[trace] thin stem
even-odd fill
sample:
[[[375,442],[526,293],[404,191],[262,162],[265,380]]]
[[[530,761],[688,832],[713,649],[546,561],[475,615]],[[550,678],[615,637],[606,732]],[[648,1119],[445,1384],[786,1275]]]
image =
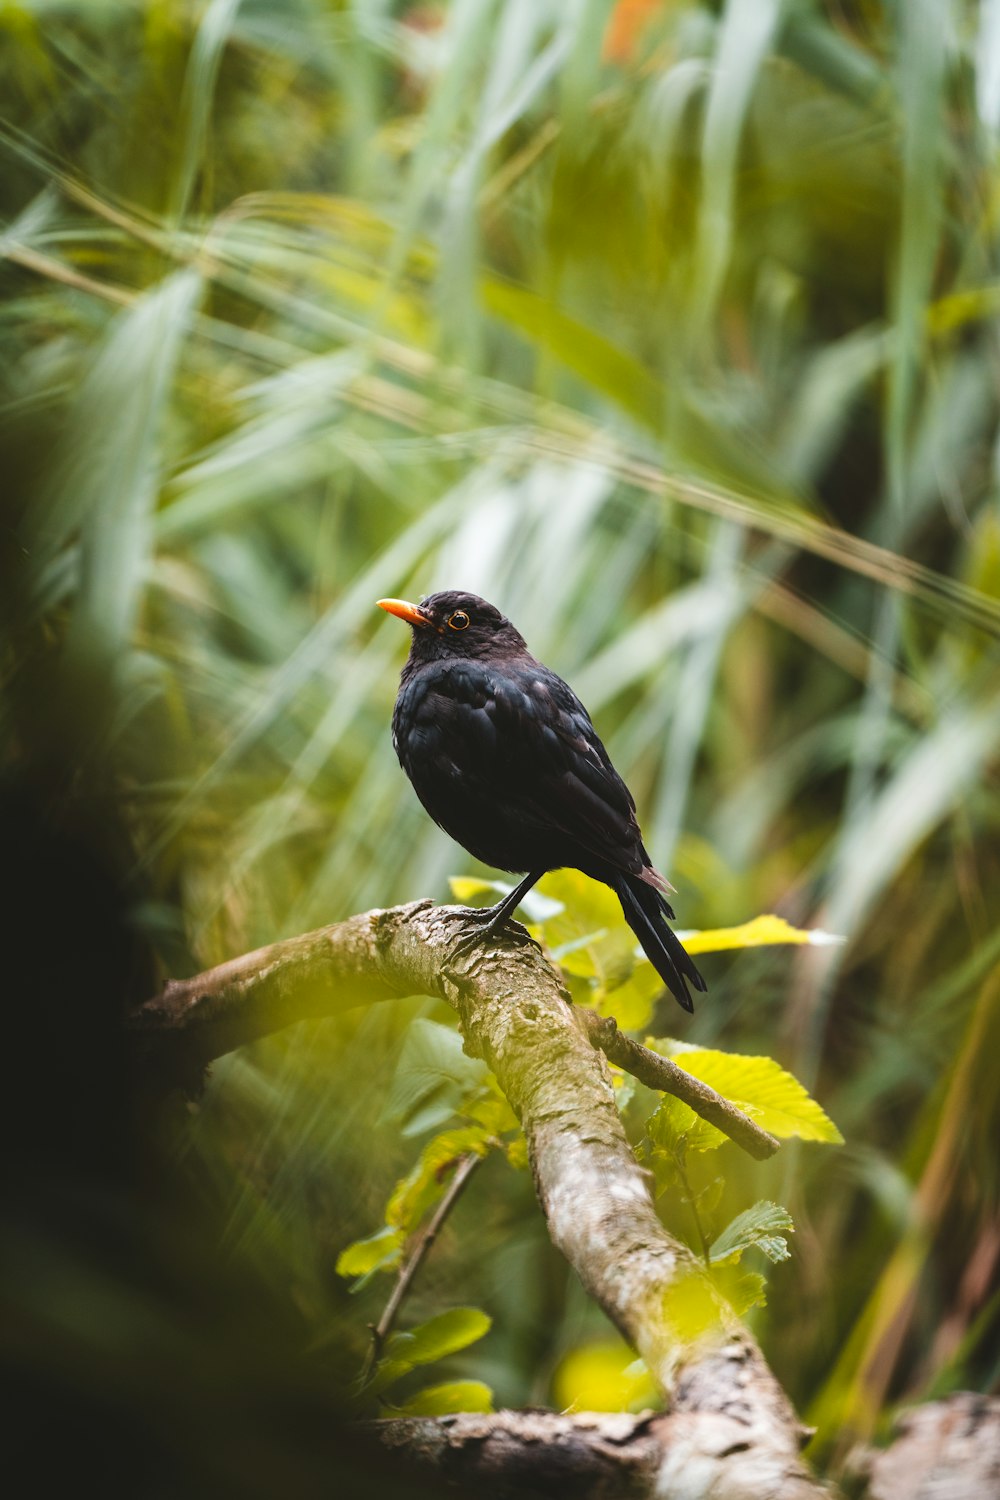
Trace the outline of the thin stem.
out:
[[[370,1378],[403,1302],[419,1270],[442,1226],[473,1172],[483,1158],[475,1152],[459,1157],[451,1184],[424,1230],[417,1236],[409,1256],[400,1269],[395,1285],[378,1322],[372,1329],[372,1340],[361,1376],[362,1387]]]
[[[697,1207],[696,1196],[693,1192],[686,1172],[685,1155],[684,1151],[677,1151],[673,1157],[673,1162],[690,1209],[701,1248],[702,1257],[707,1267],[710,1262],[709,1243],[707,1239]]]
[[[676,1096],[756,1159],[763,1160],[773,1155],[779,1148],[780,1142],[757,1124],[729,1100],[667,1058],[643,1046],[620,1032],[613,1017],[601,1017],[596,1012],[579,1007],[573,1012],[581,1022],[592,1045],[603,1052],[612,1063],[626,1071],[650,1088]]]

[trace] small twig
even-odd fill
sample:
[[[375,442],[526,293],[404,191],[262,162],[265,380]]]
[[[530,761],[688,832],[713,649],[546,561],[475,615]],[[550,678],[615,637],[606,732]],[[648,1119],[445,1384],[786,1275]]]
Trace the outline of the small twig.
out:
[[[471,1152],[459,1158],[451,1184],[425,1228],[418,1236],[408,1258],[400,1268],[395,1285],[378,1322],[372,1329],[372,1340],[361,1375],[361,1385],[365,1386],[373,1372],[403,1302],[421,1266],[447,1217],[476,1167],[484,1158],[478,1154]]]
[[[592,1045],[603,1052],[610,1061],[653,1089],[674,1095],[758,1160],[767,1159],[779,1149],[780,1141],[756,1124],[743,1112],[717,1092],[670,1060],[632,1040],[620,1032],[613,1017],[601,1017],[595,1011],[579,1008],[574,1013],[582,1021]]]

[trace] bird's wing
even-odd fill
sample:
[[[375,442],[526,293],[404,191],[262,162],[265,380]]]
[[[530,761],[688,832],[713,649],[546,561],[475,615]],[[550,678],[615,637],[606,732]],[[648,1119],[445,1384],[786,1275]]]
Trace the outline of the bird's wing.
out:
[[[494,801],[497,817],[515,820],[548,835],[555,834],[617,870],[644,875],[652,874],[642,841],[631,794],[614,767],[582,703],[562,679],[532,659],[515,670],[500,670],[479,662],[454,663],[436,675],[419,714],[453,763],[460,779],[475,784]]]

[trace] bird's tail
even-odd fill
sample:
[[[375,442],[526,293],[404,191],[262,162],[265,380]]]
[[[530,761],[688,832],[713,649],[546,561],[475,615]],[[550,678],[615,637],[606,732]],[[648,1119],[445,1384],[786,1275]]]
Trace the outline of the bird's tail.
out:
[[[643,951],[678,1002],[688,1012],[693,1012],[693,1003],[687,981],[700,993],[706,990],[705,982],[666,919],[673,916],[673,912],[660,892],[639,877],[626,874],[617,874],[611,883],[621,903],[626,920],[638,939]]]

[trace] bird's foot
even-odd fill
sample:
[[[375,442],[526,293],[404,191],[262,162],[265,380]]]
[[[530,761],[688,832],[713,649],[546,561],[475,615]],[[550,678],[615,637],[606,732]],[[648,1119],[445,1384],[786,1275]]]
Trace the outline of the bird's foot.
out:
[[[452,950],[455,957],[464,957],[494,939],[512,943],[519,947],[530,945],[541,948],[521,924],[505,913],[497,913],[494,908],[451,907],[447,911],[446,916],[474,929],[460,937]]]

